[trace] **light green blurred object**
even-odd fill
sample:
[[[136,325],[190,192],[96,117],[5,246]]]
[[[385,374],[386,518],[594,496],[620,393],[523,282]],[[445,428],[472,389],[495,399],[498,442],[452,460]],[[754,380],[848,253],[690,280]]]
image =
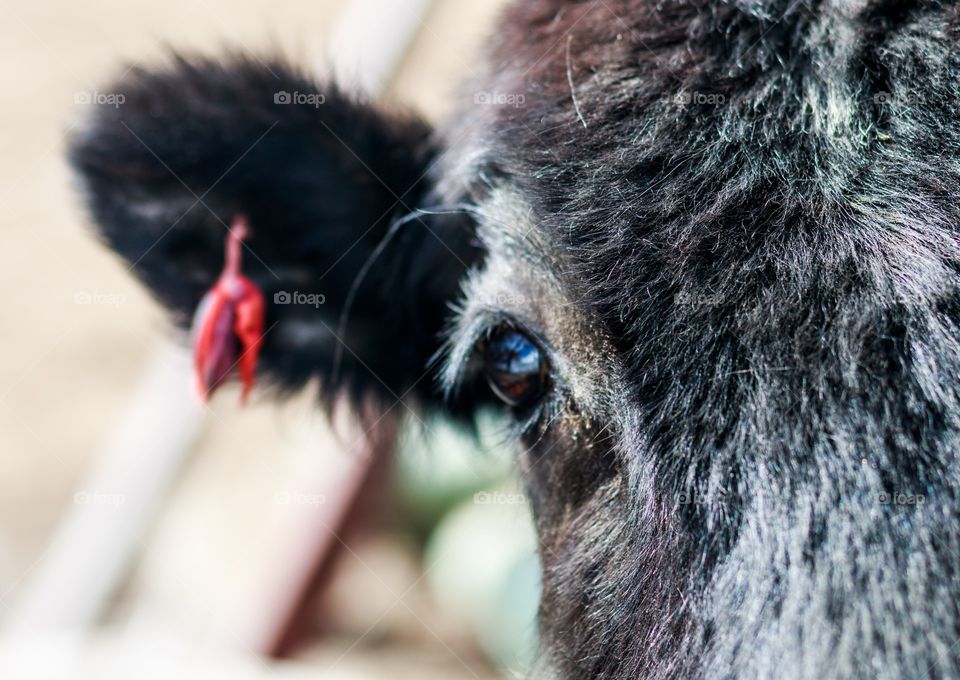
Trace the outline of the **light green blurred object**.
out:
[[[440,604],[474,631],[481,646],[493,661],[505,670],[521,674],[532,667],[537,647],[536,620],[539,597],[539,565],[535,550],[535,537],[525,497],[512,486],[502,486],[496,490],[479,492],[461,504],[444,519],[429,540],[426,553],[429,586]]]
[[[509,476],[513,469],[514,451],[504,445],[504,424],[492,416],[481,416],[477,423],[478,434],[476,438],[442,420],[413,421],[405,428],[396,462],[395,487],[405,521],[424,532],[431,530],[444,514],[463,499],[482,489],[494,486]]]
[[[539,564],[530,510],[515,478],[515,450],[505,443],[508,439],[503,421],[490,414],[478,418],[476,438],[440,421],[416,422],[405,433],[397,460],[396,487],[406,523],[429,535],[425,557],[428,583],[439,604],[473,631],[484,652],[504,671],[522,675],[532,667],[537,647],[536,621],[539,598]]]

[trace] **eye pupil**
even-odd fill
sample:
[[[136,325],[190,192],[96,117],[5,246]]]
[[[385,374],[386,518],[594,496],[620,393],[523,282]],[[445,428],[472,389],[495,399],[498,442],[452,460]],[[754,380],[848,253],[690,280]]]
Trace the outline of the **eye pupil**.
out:
[[[487,379],[492,390],[502,401],[511,406],[520,406],[530,402],[541,394],[546,382],[546,363],[539,348],[529,337],[513,328],[502,327],[495,330],[487,340],[484,350],[484,360]]]

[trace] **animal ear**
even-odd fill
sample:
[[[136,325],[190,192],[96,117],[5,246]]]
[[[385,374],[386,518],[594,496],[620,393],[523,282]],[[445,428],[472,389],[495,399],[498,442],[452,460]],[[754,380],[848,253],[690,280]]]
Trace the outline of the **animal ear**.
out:
[[[422,210],[429,200],[429,167],[435,152],[429,127],[416,117],[382,112],[349,96],[333,84],[320,84],[287,65],[234,58],[223,62],[178,58],[160,70],[134,69],[111,89],[113,106],[99,108],[83,131],[72,140],[70,155],[100,234],[184,327],[221,272],[228,226],[237,215],[245,215],[252,231],[243,250],[243,273],[265,293],[266,309],[260,364],[262,375],[281,389],[293,390],[318,377],[326,395],[345,390],[357,400],[369,395],[391,404],[406,395],[430,399],[434,382],[424,374],[436,350],[449,303],[458,295],[459,281],[475,256],[469,226],[460,217],[431,215]]]

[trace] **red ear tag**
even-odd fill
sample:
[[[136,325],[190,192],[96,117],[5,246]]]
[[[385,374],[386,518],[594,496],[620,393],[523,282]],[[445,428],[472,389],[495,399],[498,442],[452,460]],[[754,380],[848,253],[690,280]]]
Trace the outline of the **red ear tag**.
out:
[[[263,339],[265,301],[262,292],[251,280],[241,274],[242,244],[250,232],[245,216],[237,215],[226,239],[226,255],[224,269],[217,282],[201,301],[193,319],[192,333],[195,367],[199,395],[205,400],[237,369],[243,384],[241,402],[245,403],[254,384],[256,366]]]

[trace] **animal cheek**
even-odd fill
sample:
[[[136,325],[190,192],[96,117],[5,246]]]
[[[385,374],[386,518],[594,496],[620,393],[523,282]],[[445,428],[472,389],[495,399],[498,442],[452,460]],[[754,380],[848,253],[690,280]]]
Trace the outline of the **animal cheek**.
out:
[[[601,487],[605,487],[614,478],[623,474],[624,468],[608,441],[583,435],[583,428],[569,421],[557,423],[547,432],[529,444],[520,457],[519,466],[538,528],[545,530],[560,523],[565,515],[589,502]]]

